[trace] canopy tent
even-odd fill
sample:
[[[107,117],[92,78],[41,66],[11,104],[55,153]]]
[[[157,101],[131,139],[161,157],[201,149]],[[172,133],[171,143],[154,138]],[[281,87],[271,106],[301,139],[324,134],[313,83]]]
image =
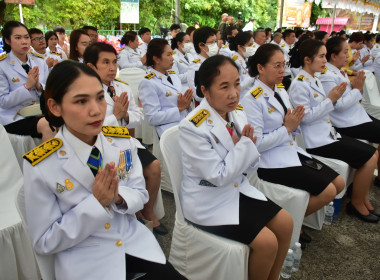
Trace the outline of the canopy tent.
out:
[[[320,25],[320,29],[319,30],[328,32],[329,34],[332,30],[331,31],[332,22],[332,18],[318,18],[316,22],[316,24]],[[338,17],[334,19],[333,31],[340,31],[345,29],[345,25],[347,25],[349,18],[345,17]]]

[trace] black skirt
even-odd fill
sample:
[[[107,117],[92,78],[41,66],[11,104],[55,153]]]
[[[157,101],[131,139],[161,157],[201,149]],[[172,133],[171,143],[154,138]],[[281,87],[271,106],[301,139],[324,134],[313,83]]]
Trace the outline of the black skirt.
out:
[[[372,120],[372,122],[369,122],[365,123],[355,126],[343,128],[337,128],[336,126],[336,129],[340,134],[354,138],[359,139],[363,139],[373,143],[380,143],[380,120],[377,119],[370,116],[369,116]]]
[[[142,167],[144,167],[148,165],[155,160],[156,160],[156,157],[146,149],[144,149],[138,148],[138,149],[137,153],[142,165]]]
[[[336,159],[341,160],[347,163],[351,167],[357,169],[361,167],[375,154],[376,150],[374,147],[360,141],[347,136],[342,135],[342,138],[338,139],[339,141],[334,142],[330,144],[315,148],[311,149],[307,149],[307,153],[313,154],[324,157]]]
[[[302,164],[302,166],[298,166],[283,168],[275,168],[271,169],[267,168],[259,168],[257,174],[258,172],[258,177],[265,181],[271,182],[272,183],[284,185],[292,188],[299,189],[306,191],[315,197],[325,190],[325,189],[339,174],[332,169],[326,165],[319,161],[314,158],[312,160],[322,165],[322,169],[318,170],[308,166],[301,159],[310,159],[302,154],[298,154]]]
[[[259,200],[243,195],[245,194],[240,193],[239,206],[239,224],[237,225],[204,226],[193,223],[187,220],[186,221],[198,228],[210,233],[233,240],[249,245],[255,238],[258,234],[281,209],[282,208],[270,200],[264,201]]]
[[[29,118],[25,118],[14,122],[4,126],[4,127],[9,134],[21,135],[26,136],[30,136],[34,138],[42,138],[42,135],[37,132],[37,124],[40,119],[40,117],[31,117]]]

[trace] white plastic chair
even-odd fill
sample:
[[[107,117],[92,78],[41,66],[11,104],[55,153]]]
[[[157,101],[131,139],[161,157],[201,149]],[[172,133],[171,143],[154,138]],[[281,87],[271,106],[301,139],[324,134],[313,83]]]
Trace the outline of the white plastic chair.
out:
[[[168,166],[165,161],[160,147],[160,141],[157,134],[156,130],[154,128],[153,139],[153,150],[152,152],[155,157],[159,160],[161,167],[161,183],[160,185],[161,189],[173,193],[173,189],[168,170]]]
[[[29,151],[42,143],[42,140],[39,138],[32,138],[31,136],[27,136],[12,134],[8,134],[8,137],[12,145],[16,158],[21,170],[23,169],[23,160],[22,156]]]
[[[365,70],[366,79],[365,82],[363,89],[363,98],[361,103],[362,105],[365,109],[368,114],[375,118],[380,119],[380,95],[377,80],[375,76],[374,76],[372,72]]]
[[[18,190],[22,187],[24,181],[21,170],[17,161],[6,131],[2,125],[0,125],[0,164],[1,168],[0,177],[0,245],[1,259],[0,263],[1,279],[38,279],[38,269],[31,244],[25,229],[22,224],[22,221],[16,207],[16,199]]]
[[[160,143],[162,154],[168,166],[170,176],[172,184],[176,207],[176,219],[174,227],[169,260],[178,271],[190,280],[221,279],[235,279],[248,280],[248,265],[249,247],[241,243],[211,234],[194,227],[185,221],[179,199],[179,195],[183,173],[182,168],[181,151],[178,140],[178,126],[174,126],[163,133]]]

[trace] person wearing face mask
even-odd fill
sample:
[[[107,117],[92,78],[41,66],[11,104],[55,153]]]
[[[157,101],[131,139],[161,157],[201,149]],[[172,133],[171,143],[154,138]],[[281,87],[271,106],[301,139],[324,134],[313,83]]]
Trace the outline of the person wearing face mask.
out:
[[[219,51],[219,48],[217,43],[215,31],[213,28],[205,26],[198,29],[194,33],[193,38],[193,42],[196,54],[190,65],[188,69],[187,77],[188,81],[188,86],[196,93],[196,86],[198,79],[198,71],[202,63],[209,57],[217,55]],[[203,99],[196,95],[194,97],[198,103]]]
[[[187,74],[188,69],[192,60],[193,60],[190,52],[193,46],[190,40],[190,36],[183,32],[181,32],[176,35],[176,37],[171,40],[171,48],[173,49],[173,53],[172,53],[174,60],[173,70],[177,73],[180,78],[182,85],[182,90],[185,91],[188,89]]]
[[[126,32],[121,40],[121,45],[125,44],[125,46],[119,51],[118,58],[118,65],[120,70],[126,68],[139,68],[144,69],[144,65],[146,61],[146,55],[142,56],[140,54],[137,50],[139,43],[137,33],[133,31],[130,31]]]
[[[249,57],[253,55],[255,51],[253,47],[253,38],[250,31],[241,32],[236,35],[230,42],[229,46],[232,51],[232,60],[235,62],[239,69],[239,73],[241,86],[241,90],[240,99],[242,99],[249,88],[252,82],[252,80],[248,73],[248,69],[246,64]]]

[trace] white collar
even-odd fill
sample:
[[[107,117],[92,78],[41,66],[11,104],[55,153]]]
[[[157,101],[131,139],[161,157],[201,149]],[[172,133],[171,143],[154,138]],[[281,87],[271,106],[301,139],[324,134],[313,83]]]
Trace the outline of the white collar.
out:
[[[255,88],[257,82],[263,89],[264,93],[268,93],[269,95],[274,96],[275,91],[267,86],[267,85],[260,80],[259,77],[255,80],[255,84],[254,86]],[[276,89],[276,86],[275,87]]]
[[[10,56],[18,62],[21,66],[25,64],[26,64],[30,65],[28,66],[31,67],[30,56],[29,58],[29,53],[27,53],[27,61],[28,62],[24,63],[14,54],[12,50],[10,52]]]
[[[326,62],[327,69],[333,72],[336,72],[338,73],[342,70],[338,68],[332,64],[331,64],[328,62]]]
[[[206,107],[208,107],[210,110],[212,114],[216,115],[218,120],[220,121],[223,126],[227,126],[225,125],[230,122],[231,123],[233,120],[232,116],[232,112],[227,113],[229,121],[229,122],[228,122],[220,116],[220,115],[208,102],[206,98],[203,98],[202,102],[204,102]]]

